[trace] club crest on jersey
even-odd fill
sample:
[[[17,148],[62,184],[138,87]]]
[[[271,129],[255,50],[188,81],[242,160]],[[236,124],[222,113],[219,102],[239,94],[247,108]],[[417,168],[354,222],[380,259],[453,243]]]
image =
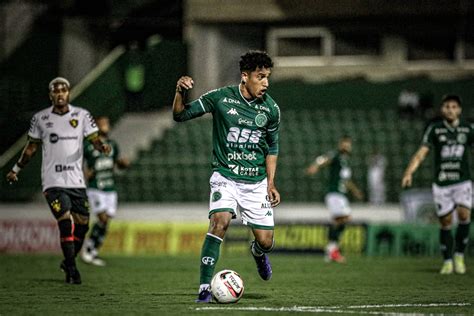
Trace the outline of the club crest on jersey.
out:
[[[255,123],[258,127],[262,127],[266,125],[268,120],[267,116],[265,114],[259,113],[255,118]]]
[[[78,126],[78,120],[76,119],[71,119],[69,122],[72,127],[75,128]]]
[[[218,191],[217,191],[213,193],[212,197],[212,201],[215,202],[221,199],[222,198],[222,194]]]
[[[457,140],[460,144],[462,144],[466,143],[467,139],[467,138],[466,134],[461,134],[463,133],[459,134],[458,133]]]

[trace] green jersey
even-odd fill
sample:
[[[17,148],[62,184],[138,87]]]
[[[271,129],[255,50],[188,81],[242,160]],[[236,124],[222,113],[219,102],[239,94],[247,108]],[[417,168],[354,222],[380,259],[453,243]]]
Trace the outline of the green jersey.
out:
[[[103,153],[95,149],[91,142],[86,143],[84,151],[84,159],[88,168],[93,170],[93,174],[88,183],[88,187],[104,191],[116,191],[114,176],[114,170],[115,164],[119,157],[119,147],[115,141],[108,139],[102,142],[111,146],[111,152],[108,154]]]
[[[207,93],[187,105],[184,111],[173,116],[176,121],[184,121],[201,116],[206,113],[213,113],[213,153],[212,168],[224,176],[235,180],[254,183],[260,181],[266,177],[266,170],[265,159],[267,155],[278,155],[279,147],[279,137],[280,111],[274,100],[267,94],[260,98],[249,101],[243,97],[238,86],[227,86]]]
[[[352,171],[349,162],[349,155],[338,152],[332,152],[327,155],[330,160],[329,187],[327,192],[335,192],[347,195],[347,187],[346,182],[351,179],[352,175]]]
[[[474,142],[474,125],[461,121],[457,127],[451,127],[446,121],[432,122],[427,128],[423,137],[422,145],[430,147],[434,152],[434,158],[435,182],[437,185],[444,186],[459,183],[471,179],[469,162],[470,158],[470,150]]]

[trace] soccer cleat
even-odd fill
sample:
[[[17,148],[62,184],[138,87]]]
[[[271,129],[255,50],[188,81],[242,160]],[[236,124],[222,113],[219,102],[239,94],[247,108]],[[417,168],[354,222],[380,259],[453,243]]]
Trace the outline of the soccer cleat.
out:
[[[262,256],[255,256],[252,251],[251,252],[251,253],[256,263],[258,272],[261,278],[266,281],[271,279],[272,275],[272,269],[270,261],[267,255],[265,254],[260,255]],[[251,249],[252,249],[253,246],[254,240],[251,245]]]
[[[82,283],[80,274],[76,267],[74,266],[67,266],[65,262],[66,261],[62,261],[60,267],[60,268],[65,274],[65,282],[71,284],[80,284]]]
[[[448,260],[444,262],[442,267],[440,271],[440,274],[446,275],[454,273],[453,272],[453,262],[452,260]]]
[[[93,253],[88,249],[90,248],[85,247],[81,253],[81,258],[85,263],[92,264],[94,257]]]
[[[91,264],[95,266],[102,267],[106,266],[106,262],[102,259],[96,256],[92,259]]]
[[[195,300],[196,303],[211,303],[212,300],[212,296],[209,288],[208,288],[201,291],[198,296],[198,299]]]
[[[454,271],[458,274],[465,274],[466,272],[466,267],[464,261],[464,256],[461,254],[455,254],[454,257]]]
[[[335,247],[334,248],[328,251],[325,259],[328,262],[345,263],[346,261],[345,257],[341,255],[339,248]]]

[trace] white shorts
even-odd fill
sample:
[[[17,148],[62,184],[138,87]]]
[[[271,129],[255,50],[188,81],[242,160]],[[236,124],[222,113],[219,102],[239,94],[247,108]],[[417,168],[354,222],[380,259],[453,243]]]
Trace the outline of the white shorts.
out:
[[[437,216],[442,217],[452,212],[458,206],[462,206],[471,209],[472,207],[472,181],[465,181],[463,182],[446,186],[441,186],[434,184],[432,186],[433,198],[435,203],[437,207]]]
[[[326,205],[330,212],[332,218],[347,216],[351,215],[351,211],[347,197],[344,194],[333,192],[325,194],[325,201]]]
[[[95,189],[87,189],[87,194],[89,199],[90,209],[93,214],[97,214],[105,212],[109,217],[113,217],[116,215],[117,207],[117,192],[113,191],[108,192]]]
[[[210,209],[209,216],[217,212],[232,212],[234,219],[237,210],[239,211],[241,218],[243,224],[258,229],[274,230],[274,218],[272,206],[268,199],[267,186],[267,178],[257,183],[244,183],[235,181],[224,177],[219,172],[214,172],[210,179]]]

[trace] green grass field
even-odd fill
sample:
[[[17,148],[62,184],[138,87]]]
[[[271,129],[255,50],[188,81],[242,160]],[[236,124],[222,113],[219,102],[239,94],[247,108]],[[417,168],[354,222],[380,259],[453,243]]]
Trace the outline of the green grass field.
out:
[[[259,280],[251,255],[234,258],[223,255],[218,264],[218,269],[230,268],[240,272],[245,282],[245,294],[239,303],[230,305],[207,304],[203,305],[193,303],[197,293],[198,269],[198,257],[109,257],[107,268],[98,268],[78,263],[83,279],[83,285],[70,285],[63,283],[63,273],[59,271],[60,256],[47,255],[0,255],[0,315],[53,315],[57,314],[90,315],[106,314],[203,315],[278,315],[307,313],[312,314],[386,314],[390,313],[445,314],[474,314],[474,278],[473,267],[464,275],[439,276],[438,269],[442,259],[436,258],[378,258],[350,257],[348,264],[342,265],[324,263],[321,256],[301,255],[276,255],[272,257],[274,275],[270,282]]]

